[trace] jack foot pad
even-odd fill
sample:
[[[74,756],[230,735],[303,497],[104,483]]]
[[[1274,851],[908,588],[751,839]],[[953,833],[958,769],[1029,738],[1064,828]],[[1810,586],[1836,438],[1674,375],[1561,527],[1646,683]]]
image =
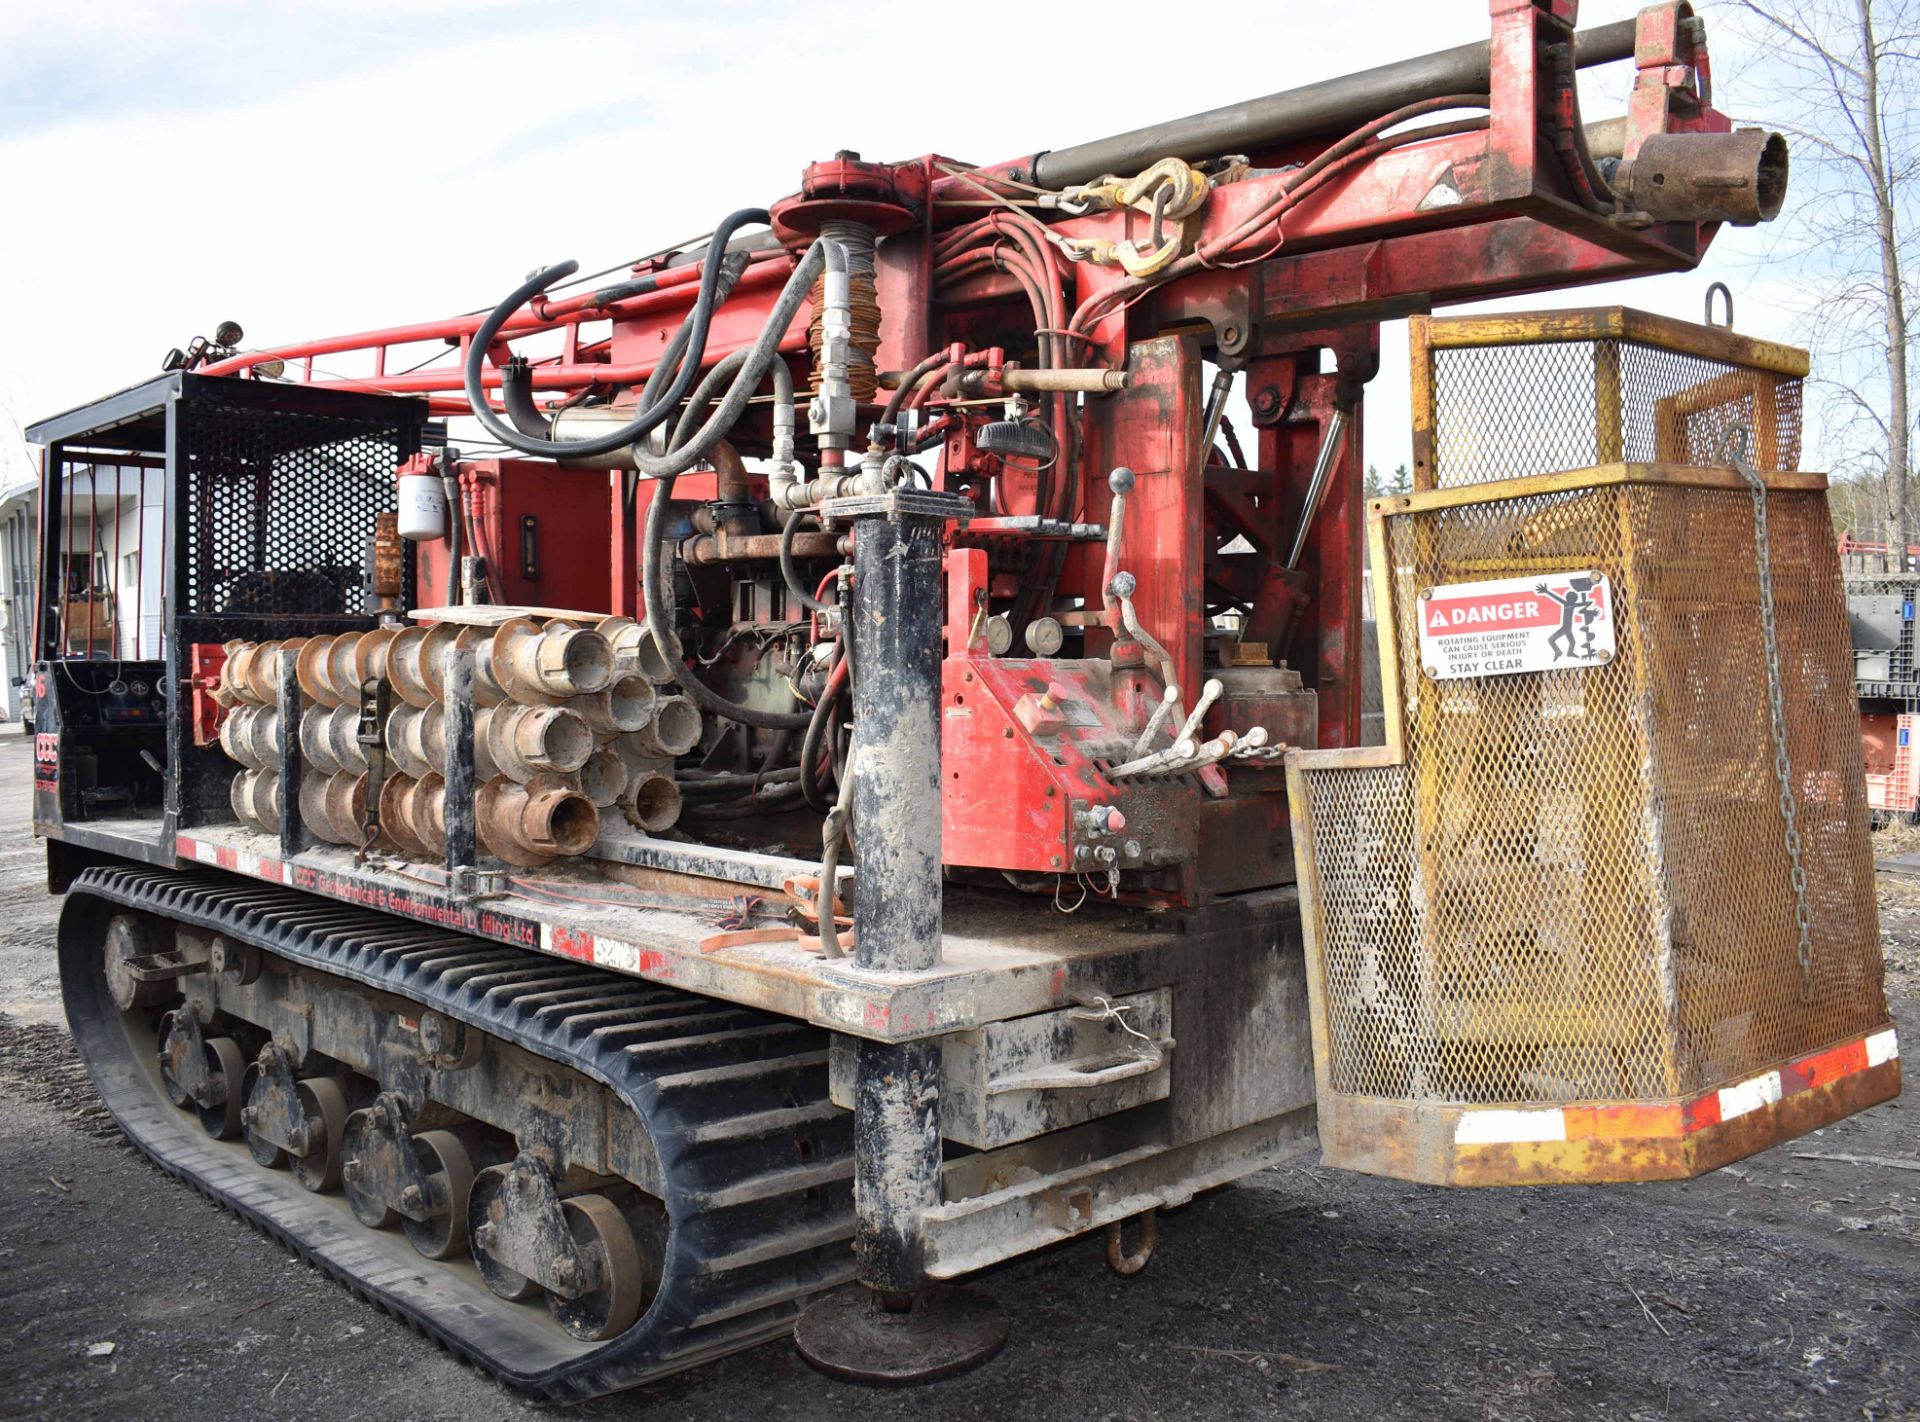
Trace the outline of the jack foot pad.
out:
[[[875,1291],[855,1285],[811,1304],[798,1320],[794,1335],[799,1354],[818,1370],[839,1378],[873,1385],[906,1385],[933,1381],[965,1372],[993,1358],[1009,1337],[1009,1321],[998,1305],[979,1295],[961,1289],[933,1287],[916,1297],[910,1310],[901,1313],[886,1309]]]

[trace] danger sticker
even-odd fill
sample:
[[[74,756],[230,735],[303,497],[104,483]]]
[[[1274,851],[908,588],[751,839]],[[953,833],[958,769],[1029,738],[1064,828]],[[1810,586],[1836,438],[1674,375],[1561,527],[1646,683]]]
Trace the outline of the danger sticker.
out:
[[[1608,578],[1590,570],[1432,587],[1420,594],[1419,631],[1422,667],[1430,678],[1441,679],[1502,675],[1604,665],[1615,653],[1614,604]]]

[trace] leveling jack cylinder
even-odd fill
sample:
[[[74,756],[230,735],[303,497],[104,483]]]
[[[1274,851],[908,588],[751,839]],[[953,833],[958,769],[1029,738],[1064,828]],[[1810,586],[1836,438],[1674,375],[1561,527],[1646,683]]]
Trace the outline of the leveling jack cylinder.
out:
[[[854,681],[853,822],[861,853],[854,915],[854,970],[891,973],[925,971],[939,963],[942,910],[939,693],[942,536],[946,522],[968,511],[965,499],[922,491],[827,501],[821,512],[831,521],[854,521],[855,590],[852,621]],[[965,1370],[994,1356],[1008,1336],[1006,1318],[985,1299],[956,1290],[927,1287],[921,1221],[938,1202],[941,1141],[939,1122],[940,1050],[937,1041],[857,1042],[855,1084],[855,1245],[860,1285],[810,1306],[796,1327],[796,1345],[810,1363],[837,1376],[878,1384],[926,1381]]]

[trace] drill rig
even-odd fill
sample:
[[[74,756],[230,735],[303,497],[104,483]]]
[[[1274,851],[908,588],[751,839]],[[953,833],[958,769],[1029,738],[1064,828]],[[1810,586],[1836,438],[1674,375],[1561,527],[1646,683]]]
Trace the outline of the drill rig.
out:
[[[1582,31],[1573,0],[1492,0],[1487,40],[1188,118],[994,164],[838,154],[803,169],[797,192],[594,287],[568,263],[538,271],[485,313],[243,352],[236,327],[181,354],[162,377],[35,426],[45,459],[34,815],[64,907],[59,952],[69,1019],[105,1104],[149,1156],[498,1378],[553,1399],[627,1387],[793,1330],[815,1364],[855,1378],[933,1377],[990,1356],[1008,1324],[952,1280],[1063,1239],[1105,1229],[1113,1267],[1134,1273],[1152,1252],[1154,1211],[1320,1144],[1335,1165],[1455,1184],[1676,1178],[1707,1169],[1896,1093],[1866,841],[1844,628],[1821,477],[1797,470],[1801,354],[1713,327],[1618,310],[1444,321],[1441,305],[1693,267],[1721,224],[1767,221],[1785,196],[1785,145],[1714,110],[1704,27],[1683,2]],[[1360,415],[1383,320],[1414,330],[1414,490],[1365,500]],[[1624,117],[1583,121],[1576,75],[1615,62],[1636,70]],[[128,569],[133,626],[68,597],[74,567]],[[1362,741],[1368,597],[1380,635],[1381,743]]]

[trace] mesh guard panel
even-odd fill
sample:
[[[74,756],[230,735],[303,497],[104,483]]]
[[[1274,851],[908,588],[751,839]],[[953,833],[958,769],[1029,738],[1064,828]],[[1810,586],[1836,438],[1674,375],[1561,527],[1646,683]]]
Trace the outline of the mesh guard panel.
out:
[[[378,513],[392,506],[394,471],[417,444],[417,434],[401,418],[401,402],[367,400],[310,408],[264,405],[241,381],[205,380],[181,409],[179,455],[183,480],[182,506],[189,523],[184,562],[183,613],[219,617],[372,617],[365,581],[369,542]]]

